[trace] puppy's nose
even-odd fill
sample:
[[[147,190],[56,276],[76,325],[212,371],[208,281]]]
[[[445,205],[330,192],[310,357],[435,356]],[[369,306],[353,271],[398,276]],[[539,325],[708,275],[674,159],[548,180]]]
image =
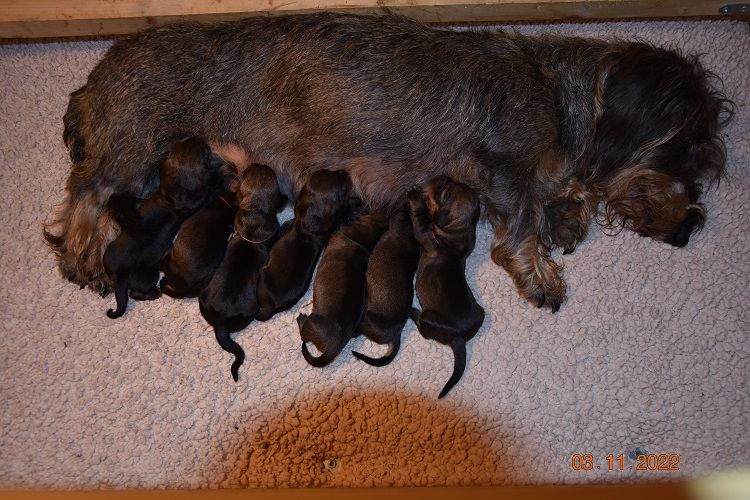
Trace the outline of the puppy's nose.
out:
[[[676,231],[672,236],[668,237],[665,241],[674,246],[680,248],[686,246],[694,229],[702,225],[704,220],[704,216],[701,210],[695,209],[689,209],[686,218],[681,222]]]

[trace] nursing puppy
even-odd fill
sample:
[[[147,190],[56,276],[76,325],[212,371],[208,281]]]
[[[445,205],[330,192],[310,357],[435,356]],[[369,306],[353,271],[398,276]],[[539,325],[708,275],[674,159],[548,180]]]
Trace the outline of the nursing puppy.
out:
[[[465,277],[465,262],[475,245],[475,232],[479,214],[479,199],[475,192],[465,185],[453,181],[443,176],[430,181],[424,190],[413,191],[408,195],[415,237],[423,247],[416,275],[416,292],[423,311],[413,309],[411,316],[422,336],[450,346],[455,358],[453,373],[439,394],[442,399],[460,379],[465,368],[466,356],[466,344],[477,332],[484,320],[484,310],[476,301]]]
[[[159,275],[159,262],[172,243],[181,223],[203,204],[208,194],[212,190],[219,164],[206,143],[196,139],[187,139],[175,144],[161,167],[159,190],[136,209],[136,200],[130,195],[112,195],[108,207],[111,216],[119,223],[122,230],[120,234],[107,248],[103,257],[103,265],[110,280],[114,283],[117,308],[107,310],[107,316],[114,319],[123,315],[128,305],[128,294],[136,300],[152,300],[161,296],[157,286]]]
[[[310,315],[300,314],[297,318],[302,344],[302,352],[305,359],[311,366],[322,367],[333,361],[356,331],[364,312],[366,289],[366,278],[369,255],[387,226],[387,215],[374,213],[361,216],[345,225],[331,237],[321,259],[313,287],[313,310]],[[312,342],[321,353],[317,358],[309,353],[307,342]]]
[[[360,203],[354,195],[348,173],[341,171],[320,170],[312,174],[296,199],[294,219],[281,238],[272,248],[268,263],[262,271],[258,285],[258,300],[260,309],[256,319],[264,321],[276,314],[293,307],[308,290],[315,267],[329,237]]]
[[[372,341],[381,344],[389,344],[389,351],[384,357],[372,358],[358,352],[352,352],[355,357],[373,366],[385,366],[394,359],[400,347],[401,333],[410,313],[414,292],[414,278],[420,254],[420,246],[414,237],[412,223],[408,206],[404,206],[390,217],[388,230],[384,233],[371,253],[368,264],[366,279],[366,308],[360,327],[360,333]]]
[[[246,327],[254,318],[258,311],[256,287],[261,270],[268,260],[270,249],[279,237],[279,225],[277,214],[286,202],[286,198],[280,191],[275,172],[265,165],[252,164],[241,173],[240,202],[234,225],[234,233],[228,245],[225,256],[206,288],[200,293],[199,302],[201,314],[214,328],[216,340],[224,350],[235,355],[235,359],[231,366],[233,380],[238,381],[238,371],[244,360],[245,354],[240,345],[230,338],[230,334]]]
[[[234,193],[224,190],[220,190],[213,193],[203,208],[183,223],[172,247],[162,259],[160,267],[164,274],[159,285],[161,291],[174,298],[195,297],[207,286],[224,257],[234,222],[236,210]]]

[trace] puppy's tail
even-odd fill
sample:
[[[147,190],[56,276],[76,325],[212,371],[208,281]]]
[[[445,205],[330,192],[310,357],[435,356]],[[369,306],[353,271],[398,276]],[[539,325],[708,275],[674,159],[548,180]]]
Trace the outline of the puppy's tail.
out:
[[[329,329],[327,324],[319,324],[320,317],[310,316],[304,314],[300,314],[297,319],[298,324],[303,341],[302,344],[302,353],[305,360],[312,366],[321,368],[331,363],[338,355],[351,338],[352,334],[343,332],[337,324],[333,329]],[[307,322],[311,322],[307,327],[314,330],[317,329],[326,332],[326,336],[334,337],[337,341],[335,344],[326,346],[325,350],[321,355],[316,357],[311,354],[308,349],[307,344],[310,335],[306,334],[304,326]]]
[[[454,368],[451,376],[439,394],[438,398],[441,399],[446,396],[451,389],[456,385],[461,378],[465,369],[466,359],[466,342],[462,336],[455,336],[451,341],[450,346],[454,354]]]
[[[389,343],[389,350],[387,354],[379,358],[373,358],[358,352],[354,351],[353,352],[354,357],[372,366],[378,367],[382,367],[391,363],[396,356],[400,348],[401,339],[399,334],[394,340]]]
[[[64,129],[63,132],[63,140],[66,146],[69,150],[71,160],[75,163],[82,163],[85,159],[85,142],[82,136],[81,128],[82,126],[82,106],[85,99],[86,85],[70,94],[70,100],[65,114],[63,118]]]
[[[313,356],[309,351],[306,342],[302,342],[302,353],[304,358],[311,366],[321,368],[328,365],[333,361],[340,351],[340,349],[328,349],[319,356]]]
[[[222,348],[224,350],[234,355],[235,359],[231,366],[231,373],[234,381],[238,382],[238,370],[243,363],[245,358],[245,354],[243,349],[238,343],[231,339],[229,330],[223,326],[215,326],[214,328],[216,340]]]
[[[106,310],[106,314],[109,318],[114,319],[121,317],[126,311],[128,303],[128,296],[129,280],[125,278],[123,279],[118,279],[115,288],[115,297],[117,306],[115,310],[111,309]]]

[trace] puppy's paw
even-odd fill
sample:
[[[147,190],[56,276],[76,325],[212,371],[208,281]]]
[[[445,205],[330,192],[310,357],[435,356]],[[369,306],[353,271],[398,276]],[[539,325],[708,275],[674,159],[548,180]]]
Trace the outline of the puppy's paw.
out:
[[[415,185],[410,188],[407,192],[407,199],[411,202],[421,202],[424,197],[424,193],[423,189],[419,186]]]
[[[132,299],[143,301],[157,300],[161,295],[161,291],[157,288],[145,291],[141,290],[131,290],[129,294]]]

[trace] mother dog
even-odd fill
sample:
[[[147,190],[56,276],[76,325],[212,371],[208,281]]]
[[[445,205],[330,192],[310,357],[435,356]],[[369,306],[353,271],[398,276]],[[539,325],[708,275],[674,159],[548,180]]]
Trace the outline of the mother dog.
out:
[[[286,183],[287,194],[294,197],[311,171],[324,168],[347,170],[362,198],[373,208],[401,206],[407,189],[443,173],[477,190],[496,235],[491,258],[510,273],[522,295],[535,304],[557,310],[565,297],[565,283],[550,253],[556,246],[570,253],[586,235],[590,221],[599,213],[603,222],[682,247],[706,217],[699,199],[704,183],[721,177],[726,156],[719,132],[729,104],[696,59],[640,43],[549,37],[532,37],[496,32],[458,32],[436,29],[397,16],[369,17],[323,13],[314,15],[248,19],[212,25],[180,24],[151,29],[113,44],[81,89],[73,92],[64,120],[64,138],[74,164],[67,185],[68,197],[58,218],[45,229],[47,240],[59,257],[61,271],[71,281],[105,293],[109,286],[101,264],[103,250],[119,229],[103,208],[111,193],[127,191],[144,197],[156,188],[159,166],[173,142],[187,135],[210,140],[215,151],[242,168],[251,161],[271,165]]]

